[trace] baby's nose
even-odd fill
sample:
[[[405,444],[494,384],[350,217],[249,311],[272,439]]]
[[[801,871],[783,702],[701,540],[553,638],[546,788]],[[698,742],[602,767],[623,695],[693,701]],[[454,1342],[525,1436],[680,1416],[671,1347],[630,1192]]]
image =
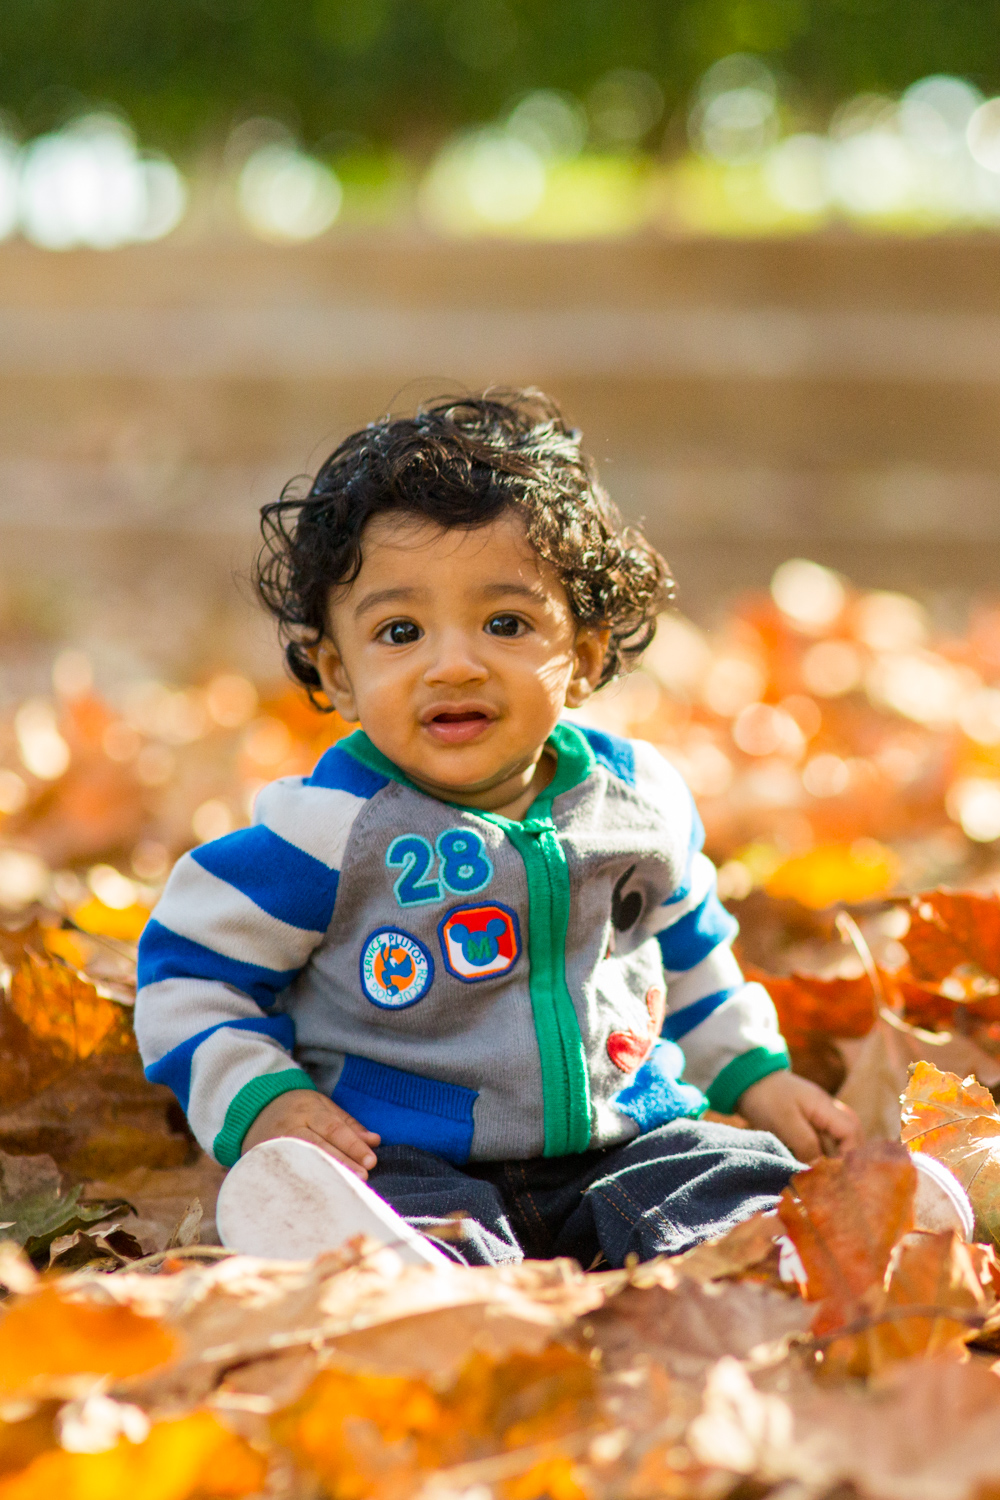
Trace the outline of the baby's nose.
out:
[[[425,674],[425,680],[429,683],[437,682],[457,685],[472,681],[483,681],[488,675],[488,671],[465,636],[443,638]]]

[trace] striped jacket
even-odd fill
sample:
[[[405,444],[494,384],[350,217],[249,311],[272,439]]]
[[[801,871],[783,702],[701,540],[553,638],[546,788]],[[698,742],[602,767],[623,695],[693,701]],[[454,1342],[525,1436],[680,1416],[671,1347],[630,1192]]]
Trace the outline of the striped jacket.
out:
[[[745,982],[729,947],[737,925],[717,900],[713,867],[701,852],[702,830],[686,785],[653,747],[561,722],[550,740],[558,756],[555,778],[520,822],[436,800],[422,793],[358,731],[324,754],[310,777],[281,778],[259,793],[253,826],[198,847],[179,861],[140,942],[136,1029],[148,1078],[172,1087],[202,1145],[227,1166],[238,1158],[245,1133],[265,1104],[286,1090],[316,1087],[389,1142],[414,1144],[456,1162],[568,1154],[620,1143],[680,1115],[732,1110],[745,1087],[789,1062],[770,999],[759,985]]]

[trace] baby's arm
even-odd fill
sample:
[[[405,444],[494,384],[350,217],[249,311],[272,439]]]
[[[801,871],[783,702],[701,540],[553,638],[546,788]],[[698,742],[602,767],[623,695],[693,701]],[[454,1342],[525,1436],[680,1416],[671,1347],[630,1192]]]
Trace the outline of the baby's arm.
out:
[[[738,926],[716,896],[714,866],[699,852],[691,861],[689,894],[680,901],[661,908],[659,940],[667,980],[668,1008],[662,1034],[680,1043],[687,1059],[685,1079],[704,1089],[711,1107],[723,1113],[739,1112],[754,1128],[771,1130],[801,1161],[810,1161],[831,1150],[844,1151],[860,1143],[860,1127],[854,1112],[809,1081],[792,1074],[787,1051],[770,997],[761,985],[746,981],[730,948]]]
[[[679,891],[673,892],[646,920],[646,929],[658,938],[667,984],[667,1012],[661,1035],[680,1044],[686,1059],[684,1078],[705,1092],[711,1108],[723,1114],[738,1112],[754,1127],[773,1131],[801,1161],[809,1161],[830,1150],[847,1150],[860,1142],[861,1130],[854,1112],[809,1081],[791,1073],[788,1051],[780,1032],[774,1005],[762,985],[745,980],[730,946],[739,926],[717,897],[715,867],[701,851],[703,832],[689,792],[673,768],[646,754],[642,769],[657,786],[658,802],[674,814],[678,847],[690,850]]]
[[[172,1087],[201,1145],[227,1167],[237,1161],[253,1130],[252,1143],[276,1134],[314,1132],[306,1136],[362,1174],[378,1139],[317,1092],[309,1076],[294,1060],[295,1029],[291,1017],[276,1010],[275,999],[290,984],[324,936],[331,919],[344,845],[363,798],[289,778],[266,787],[258,798],[254,826],[199,847],[179,861],[140,943],[136,1031],[148,1078]]]

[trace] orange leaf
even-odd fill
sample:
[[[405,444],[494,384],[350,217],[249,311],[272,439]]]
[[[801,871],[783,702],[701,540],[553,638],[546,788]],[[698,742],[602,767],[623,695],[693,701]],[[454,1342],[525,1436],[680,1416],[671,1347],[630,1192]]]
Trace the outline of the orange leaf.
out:
[[[585,1500],[588,1492],[581,1483],[580,1468],[568,1456],[555,1456],[537,1461],[523,1474],[503,1484],[503,1492],[507,1500]]]
[[[940,1071],[934,1065],[920,1060],[913,1067],[902,1101],[902,1142],[912,1151],[921,1151],[936,1158],[952,1172],[968,1194],[976,1219],[976,1238],[989,1238],[1000,1244],[1000,1114],[990,1092],[971,1077],[961,1081],[955,1074]]]
[[[822,1303],[814,1323],[814,1332],[826,1333],[851,1320],[864,1293],[881,1285],[894,1243],[912,1227],[916,1173],[902,1148],[892,1142],[872,1141],[841,1159],[824,1159],[794,1177],[780,1198],[778,1211],[787,1232],[795,1244],[807,1275],[807,1297]]]
[[[51,1283],[15,1301],[0,1319],[0,1397],[43,1389],[47,1380],[79,1374],[112,1376],[120,1379],[145,1372],[171,1359],[177,1346],[175,1336],[159,1322],[119,1305],[101,1306],[66,1299],[56,1283]]]
[[[128,1013],[118,1004],[100,995],[92,984],[59,961],[40,957],[29,950],[12,978],[8,1003],[12,1011],[36,1039],[47,1044],[56,1055],[75,1062],[86,1058],[98,1051],[135,1051],[135,1043]]]
[[[786,977],[771,975],[744,963],[745,976],[763,984],[770,994],[778,1014],[780,1029],[790,1047],[806,1047],[811,1034],[819,1032],[838,1037],[864,1037],[877,1019],[877,1004],[872,984],[868,977],[824,979],[818,976],[796,973]]]
[[[336,1370],[322,1371],[296,1405],[276,1418],[272,1428],[277,1439],[340,1500],[361,1500],[375,1493],[395,1494],[414,1487],[421,1473],[510,1449],[554,1439],[591,1421],[595,1374],[587,1357],[554,1343],[536,1355],[514,1354],[498,1362],[478,1351],[470,1357],[449,1389],[440,1392],[421,1379],[357,1374]]]
[[[935,890],[914,897],[910,904],[910,926],[904,941],[914,974],[919,980],[942,981],[964,964],[976,965],[986,975],[1000,980],[1000,897]]]
[[[103,1453],[70,1453],[57,1448],[39,1455],[22,1471],[0,1481],[0,1500],[108,1500],[212,1500],[249,1495],[260,1491],[266,1479],[266,1461],[245,1442],[228,1432],[211,1413],[197,1411],[179,1419],[155,1424],[144,1442],[133,1444],[123,1440]]]

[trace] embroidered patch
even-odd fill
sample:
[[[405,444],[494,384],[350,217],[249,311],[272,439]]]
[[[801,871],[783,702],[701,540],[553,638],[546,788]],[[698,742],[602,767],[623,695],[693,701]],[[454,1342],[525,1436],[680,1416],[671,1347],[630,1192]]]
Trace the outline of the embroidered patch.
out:
[[[646,1006],[649,1017],[649,1026],[646,1034],[624,1030],[612,1032],[607,1039],[607,1052],[614,1066],[622,1072],[628,1074],[636,1071],[651,1053],[662,1028],[665,1012],[665,992],[659,987],[655,986],[647,989]]]
[[[470,983],[508,972],[518,960],[522,948],[517,913],[504,906],[492,903],[454,908],[442,919],[438,929],[445,966],[453,976]]]
[[[361,953],[360,974],[363,991],[371,1002],[382,1008],[400,1009],[415,1005],[427,992],[434,978],[434,959],[424,945],[411,935],[394,927],[383,927],[372,933],[366,941]]]

